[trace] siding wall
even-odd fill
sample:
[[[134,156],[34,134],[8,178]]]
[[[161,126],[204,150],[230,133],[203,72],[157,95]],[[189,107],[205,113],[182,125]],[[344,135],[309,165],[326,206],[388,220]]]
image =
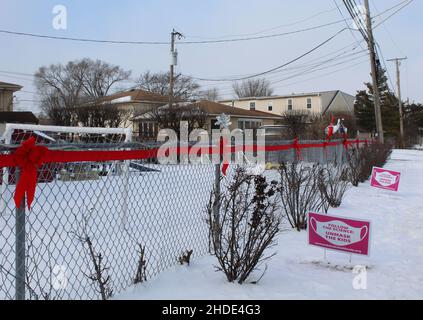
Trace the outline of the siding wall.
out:
[[[224,104],[247,110],[250,110],[250,103],[255,101],[255,110],[260,111],[271,113],[276,115],[280,115],[288,111],[288,100],[292,98],[293,104],[293,111],[305,111],[309,110],[313,113],[322,113],[322,104],[320,96],[305,96],[303,97],[284,98],[270,99],[251,100],[241,101],[226,101],[222,103]],[[307,110],[307,98],[311,98],[312,102],[312,108]],[[270,105],[272,106],[272,110],[268,110]]]
[[[8,112],[13,111],[13,93],[12,91],[4,90],[0,90],[0,112]]]

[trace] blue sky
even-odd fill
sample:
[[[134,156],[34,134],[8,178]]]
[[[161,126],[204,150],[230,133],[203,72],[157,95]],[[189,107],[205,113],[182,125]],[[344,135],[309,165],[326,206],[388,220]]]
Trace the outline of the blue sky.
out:
[[[137,41],[168,41],[172,27],[186,35],[185,42],[244,34],[255,34],[261,31],[272,29],[259,35],[287,32],[340,20],[341,16],[333,0],[285,0],[225,0],[202,1],[184,0],[175,1],[129,0],[114,1],[94,0],[36,0],[0,0],[0,29],[56,36]],[[0,33],[0,81],[19,83],[24,86],[24,91],[18,95],[20,102],[17,107],[22,110],[37,110],[37,96],[30,76],[3,73],[7,71],[32,74],[41,66],[89,57],[106,61],[132,71],[132,78],[137,78],[143,71],[167,71],[170,59],[168,46],[146,46],[82,43],[13,36]],[[344,22],[304,33],[268,39],[233,43],[215,44],[178,45],[179,57],[178,72],[206,78],[218,78],[257,73],[282,64],[303,53],[325,40],[344,27]],[[375,34],[385,59],[406,55],[409,59],[402,67],[403,97],[423,103],[421,80],[423,68],[423,43],[420,39],[423,32],[421,17],[423,1],[415,0],[412,4],[376,29]],[[281,94],[340,89],[353,94],[369,79],[369,62],[363,54],[352,57],[353,61],[342,60],[340,65],[284,80],[293,73],[279,73],[270,77],[276,93]],[[345,31],[319,50],[293,65],[297,66],[315,60],[355,42],[351,32]],[[52,8],[59,4],[66,5],[69,23],[66,30],[55,30],[52,26]],[[370,0],[373,16],[403,0]],[[226,97],[231,97],[231,83],[203,83],[207,89],[216,85]],[[395,86],[395,70],[392,63],[386,63]],[[341,0],[336,0],[346,16]],[[129,87],[134,84],[129,82],[122,85]],[[360,34],[356,32],[356,38],[360,40]],[[318,13],[314,18],[308,19]]]

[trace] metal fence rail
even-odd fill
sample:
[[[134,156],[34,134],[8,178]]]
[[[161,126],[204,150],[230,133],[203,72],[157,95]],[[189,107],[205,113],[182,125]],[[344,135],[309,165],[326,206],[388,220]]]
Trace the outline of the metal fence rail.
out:
[[[177,263],[178,257],[188,250],[193,250],[193,258],[208,254],[208,232],[205,210],[217,178],[216,164],[184,165],[159,165],[152,159],[144,161],[135,160],[123,162],[56,164],[46,165],[39,169],[38,176],[46,178],[38,183],[34,202],[31,209],[16,209],[13,199],[17,178],[17,171],[13,168],[0,168],[2,175],[0,214],[0,299],[101,299],[102,294],[99,282],[95,279],[96,265],[101,271],[109,294],[116,294],[134,283],[139,265],[141,248],[145,248],[145,275],[148,279]],[[334,147],[301,149],[301,160],[309,162],[326,162],[343,160],[344,146],[340,144]],[[95,143],[67,142],[65,147],[77,150],[88,148],[109,150],[146,149],[146,145],[104,142]],[[295,150],[274,151],[266,154],[266,162],[275,163],[298,160]],[[64,147],[64,143],[58,144],[50,143],[49,148]],[[277,141],[272,144],[290,144],[292,141]],[[2,154],[9,152],[3,149]]]

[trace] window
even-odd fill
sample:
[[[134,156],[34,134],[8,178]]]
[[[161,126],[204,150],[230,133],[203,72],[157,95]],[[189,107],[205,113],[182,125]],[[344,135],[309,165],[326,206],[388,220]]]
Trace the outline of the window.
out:
[[[251,111],[255,111],[256,109],[256,103],[254,102],[250,102],[250,109]]]
[[[212,118],[211,123],[211,128],[212,130],[216,129],[220,129],[220,125],[217,124],[218,121],[217,120],[213,120]]]
[[[269,102],[268,107],[268,111],[273,111],[273,102]]]
[[[312,99],[311,98],[307,98],[307,109],[312,109]]]
[[[158,126],[156,123],[152,122],[141,122],[139,125],[139,134],[141,138],[148,139],[155,139],[158,131]]]
[[[293,100],[292,99],[288,99],[288,111],[292,111],[293,109]]]
[[[238,128],[242,130],[249,129],[258,129],[262,124],[262,122],[258,120],[239,120],[238,123]]]

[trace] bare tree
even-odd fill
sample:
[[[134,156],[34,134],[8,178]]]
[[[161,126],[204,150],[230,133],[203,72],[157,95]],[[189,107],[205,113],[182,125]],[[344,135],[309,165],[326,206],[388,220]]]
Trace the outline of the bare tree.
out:
[[[78,120],[74,118],[64,109],[71,109],[81,105],[87,102],[108,94],[114,85],[128,78],[130,73],[117,66],[110,65],[99,60],[95,61],[87,59],[68,62],[65,66],[61,64],[51,65],[48,67],[42,67],[35,73],[35,83],[37,90],[41,97],[41,110],[58,125],[76,125]]]
[[[282,114],[282,121],[287,127],[287,131],[290,139],[297,138],[303,138],[306,134],[306,130],[308,125],[309,113],[306,111],[288,111]]]
[[[174,130],[178,135],[180,132],[180,121],[188,121],[188,128],[189,132],[195,129],[200,128],[204,128],[206,124],[207,118],[207,113],[197,106],[193,105],[174,104],[170,109],[165,107],[153,109],[151,112],[151,120],[157,123],[160,128],[165,128]]]
[[[196,98],[199,100],[206,100],[216,102],[219,100],[220,100],[220,93],[218,88],[211,88],[211,89],[200,91],[195,98]]]
[[[151,73],[149,70],[141,75],[137,82],[138,87],[144,90],[155,93],[163,95],[169,95],[169,84],[170,76],[169,72]],[[174,97],[183,100],[188,100],[198,94],[199,84],[194,81],[191,77],[179,74],[174,77]]]
[[[233,84],[233,89],[238,98],[256,97],[260,97],[271,96],[274,91],[271,87],[270,82],[264,78],[259,79],[249,79],[244,81],[240,83],[235,81]]]
[[[100,60],[93,61],[93,60],[86,58],[76,63],[76,71],[75,75],[76,80],[82,84],[84,95],[85,95],[92,99],[96,99],[107,95],[114,85],[128,79],[131,73],[130,71],[126,71],[115,65],[111,65]]]
[[[117,106],[110,104],[104,105],[90,105],[73,108],[65,109],[77,123],[86,127],[119,127],[129,120],[131,116],[130,110],[120,108]]]

